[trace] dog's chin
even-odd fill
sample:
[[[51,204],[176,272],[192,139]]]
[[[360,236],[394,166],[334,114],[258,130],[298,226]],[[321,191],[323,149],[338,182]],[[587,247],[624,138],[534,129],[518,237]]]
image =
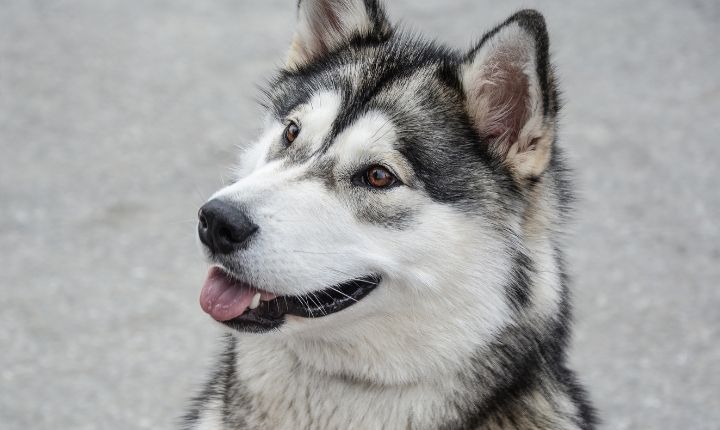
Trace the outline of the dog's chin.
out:
[[[201,307],[216,320],[236,331],[252,333],[264,333],[280,327],[286,322],[286,317],[291,315],[303,318],[321,318],[344,310],[363,299],[381,283],[381,276],[373,274],[353,279],[302,295],[278,295],[261,290],[251,284],[238,280],[233,274],[219,267],[211,267],[200,297]]]

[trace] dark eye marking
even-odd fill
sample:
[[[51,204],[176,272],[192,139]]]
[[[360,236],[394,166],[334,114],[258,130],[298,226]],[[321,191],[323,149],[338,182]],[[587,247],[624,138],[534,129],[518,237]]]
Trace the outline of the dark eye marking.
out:
[[[283,138],[286,146],[288,146],[294,142],[298,136],[300,132],[300,126],[294,121],[290,120],[283,133]]]
[[[375,189],[386,189],[394,186],[401,185],[401,183],[393,173],[388,169],[379,165],[373,165],[366,170],[359,173],[353,178],[353,184],[367,187]]]

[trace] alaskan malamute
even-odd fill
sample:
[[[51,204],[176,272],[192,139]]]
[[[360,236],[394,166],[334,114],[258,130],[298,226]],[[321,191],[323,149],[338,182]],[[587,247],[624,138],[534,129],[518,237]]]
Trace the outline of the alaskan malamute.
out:
[[[376,0],[302,0],[297,7],[298,23],[286,63],[267,87],[263,132],[242,157],[233,182],[215,194],[199,211],[199,238],[211,266],[200,296],[201,309],[229,329],[226,347],[211,378],[185,418],[188,429],[593,429],[593,409],[566,363],[570,313],[561,238],[571,197],[556,136],[559,102],[543,16],[529,9],[517,13],[489,32],[467,52],[454,50],[392,25]]]

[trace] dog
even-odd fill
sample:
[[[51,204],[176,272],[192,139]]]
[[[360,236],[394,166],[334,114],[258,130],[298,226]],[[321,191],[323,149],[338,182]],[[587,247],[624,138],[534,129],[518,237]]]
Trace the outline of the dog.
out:
[[[200,294],[200,307],[228,330],[224,350],[207,385],[193,402],[182,424],[189,429],[594,429],[597,419],[585,392],[565,362],[571,316],[561,243],[573,195],[556,136],[560,102],[543,15],[530,9],[517,12],[485,35],[467,51],[451,49],[392,24],[378,0],[301,0],[297,7],[298,23],[285,64],[264,90],[266,115],[261,134],[242,156],[231,183],[215,193],[199,210],[198,237],[211,267]]]

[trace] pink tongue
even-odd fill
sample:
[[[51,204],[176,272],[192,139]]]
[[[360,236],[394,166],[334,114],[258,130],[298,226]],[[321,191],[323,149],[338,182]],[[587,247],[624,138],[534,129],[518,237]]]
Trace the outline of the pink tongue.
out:
[[[201,292],[199,301],[202,309],[217,321],[226,321],[237,317],[244,313],[249,306],[256,291],[245,284],[239,281],[232,279],[218,267],[212,267],[209,271]]]

